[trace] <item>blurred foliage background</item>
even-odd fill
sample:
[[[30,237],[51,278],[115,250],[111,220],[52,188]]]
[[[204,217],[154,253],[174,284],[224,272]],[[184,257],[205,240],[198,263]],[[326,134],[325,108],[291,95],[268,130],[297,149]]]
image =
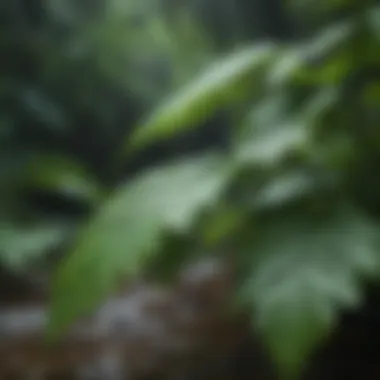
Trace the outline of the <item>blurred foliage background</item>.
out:
[[[359,308],[365,282],[379,279],[379,241],[380,185],[378,177],[380,138],[380,8],[376,1],[330,0],[319,1],[241,0],[138,0],[49,1],[3,0],[0,6],[0,95],[0,190],[0,260],[9,271],[36,278],[50,278],[51,268],[58,268],[53,283],[51,330],[60,332],[80,314],[94,307],[113,291],[120,276],[131,276],[151,268],[158,274],[177,270],[190,254],[232,249],[240,266],[238,304],[247,310],[254,309],[260,331],[284,377],[296,377],[308,355],[332,329],[341,309]],[[58,259],[69,256],[62,265]]]

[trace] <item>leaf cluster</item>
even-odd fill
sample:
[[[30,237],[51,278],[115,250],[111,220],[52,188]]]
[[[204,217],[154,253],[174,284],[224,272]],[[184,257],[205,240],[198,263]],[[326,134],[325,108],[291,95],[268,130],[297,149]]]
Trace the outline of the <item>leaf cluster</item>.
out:
[[[375,68],[379,63],[378,6],[363,4],[343,20],[329,24],[306,40],[287,45],[269,44],[244,47],[219,60],[157,108],[140,125],[122,150],[129,154],[160,139],[166,139],[182,131],[199,126],[205,118],[228,106],[235,116],[230,126],[233,138],[227,152],[213,151],[143,172],[132,181],[116,189],[84,228],[72,253],[57,271],[51,315],[51,334],[61,331],[79,315],[89,310],[115,289],[120,278],[144,271],[165,253],[172,235],[181,237],[201,252],[225,244],[232,248],[241,268],[238,298],[241,306],[251,311],[281,373],[286,378],[296,378],[315,348],[329,335],[341,310],[360,307],[363,282],[379,278],[378,229],[380,204],[376,170],[379,160],[379,86]],[[177,269],[189,250],[184,242],[176,250]],[[162,260],[160,270],[165,271],[166,261]]]
[[[114,156],[122,138],[128,138],[138,118],[164,94],[177,86],[213,52],[201,35],[201,30],[185,15],[180,16],[182,21],[170,29],[157,1],[151,0],[122,2],[118,0],[88,2],[84,0],[63,2],[54,0],[44,1],[5,0],[0,7],[0,54],[2,58],[0,77],[0,262],[13,270],[29,269],[36,260],[44,261],[49,254],[69,244],[79,225],[98,205],[114,184]]]

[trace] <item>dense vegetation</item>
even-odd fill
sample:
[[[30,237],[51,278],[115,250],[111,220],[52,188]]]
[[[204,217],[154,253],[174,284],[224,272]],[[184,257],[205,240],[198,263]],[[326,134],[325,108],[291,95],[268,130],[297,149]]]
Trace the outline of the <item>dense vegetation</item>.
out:
[[[50,1],[50,6],[14,0],[4,2],[2,6],[1,73],[1,218],[0,243],[2,264],[15,270],[29,272],[64,255],[54,279],[50,334],[60,333],[81,314],[91,310],[117,288],[118,280],[152,269],[160,278],[176,272],[183,262],[206,252],[233,252],[239,267],[238,307],[250,311],[284,378],[296,377],[310,352],[332,331],[341,310],[360,307],[365,282],[378,280],[380,262],[378,234],[380,203],[377,175],[379,157],[380,86],[378,71],[380,60],[380,7],[373,1],[323,1],[316,4],[290,4],[287,11],[274,1],[265,7],[260,0],[254,2],[263,22],[252,29],[247,16],[250,2],[241,1],[232,13],[227,2],[209,2],[214,23],[203,23],[198,15],[209,16],[206,5],[176,5],[168,1],[156,2],[98,2],[90,8],[84,1],[74,5]]]

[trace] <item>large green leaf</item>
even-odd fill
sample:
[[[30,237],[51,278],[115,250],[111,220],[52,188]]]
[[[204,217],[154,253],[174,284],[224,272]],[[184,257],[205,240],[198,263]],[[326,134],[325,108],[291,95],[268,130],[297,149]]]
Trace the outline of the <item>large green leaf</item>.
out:
[[[53,300],[50,330],[52,334],[58,333],[77,317],[92,308],[104,297],[114,290],[122,276],[133,276],[152,260],[157,252],[164,232],[168,231],[184,233],[188,229],[202,210],[212,205],[219,197],[230,177],[231,169],[222,157],[214,154],[199,158],[185,161],[148,172],[133,182],[120,188],[104,206],[84,231],[75,250],[59,269],[53,289]]]
[[[379,257],[377,250],[373,225],[356,213],[338,209],[332,216],[318,220],[291,216],[268,224],[260,233],[260,238],[256,246],[252,248],[253,270],[243,290],[243,298],[254,305],[255,313],[255,322],[260,329],[279,367],[280,372],[287,378],[296,378],[313,349],[320,343],[333,326],[339,308],[357,306],[360,299],[360,278],[364,275],[371,276],[379,270]]]
[[[222,105],[234,99],[252,88],[252,76],[265,66],[273,56],[275,50],[272,45],[265,45],[246,48],[216,62],[202,75],[187,87],[172,96],[148,118],[146,122],[138,128],[132,139],[131,145],[137,147],[158,139],[164,138],[184,129],[196,125]]]

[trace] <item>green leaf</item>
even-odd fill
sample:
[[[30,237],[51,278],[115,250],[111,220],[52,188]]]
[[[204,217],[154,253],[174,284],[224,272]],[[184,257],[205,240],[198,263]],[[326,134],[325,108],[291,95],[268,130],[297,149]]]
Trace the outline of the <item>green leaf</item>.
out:
[[[324,29],[312,39],[303,44],[299,44],[285,49],[278,54],[278,58],[269,72],[267,80],[269,86],[281,86],[297,79],[299,81],[319,84],[324,83],[336,83],[343,79],[350,69],[352,65],[349,56],[336,54],[346,47],[347,42],[354,32],[354,25],[349,21],[345,21],[334,25]]]
[[[133,182],[121,187],[102,208],[84,231],[75,250],[59,268],[53,288],[53,302],[51,312],[51,324],[49,329],[51,336],[61,332],[77,317],[90,310],[105,297],[114,290],[121,277],[135,275],[150,262],[159,251],[164,232],[171,231],[183,233],[187,231],[202,210],[213,205],[223,191],[230,178],[231,169],[222,157],[215,155],[191,159],[147,172]]]
[[[193,83],[173,96],[153,113],[143,125],[138,128],[131,141],[132,147],[139,147],[157,139],[164,138],[182,130],[196,125],[222,105],[227,103],[243,94],[248,90],[252,91],[252,77],[267,64],[275,51],[272,45],[250,47],[239,51],[217,62],[213,65]]]
[[[32,227],[24,227],[8,224],[0,225],[0,259],[7,265],[16,269],[21,267],[32,260],[37,259],[46,254],[65,240],[72,229],[71,226],[50,224],[42,225],[35,225]]]
[[[306,42],[303,47],[304,51],[304,57],[309,60],[317,60],[324,59],[325,57],[335,53],[340,49],[345,48],[347,43],[354,33],[357,25],[351,20],[345,20],[325,28],[311,40]]]
[[[376,38],[379,38],[380,34],[380,6],[375,6],[371,8],[366,12],[366,14],[368,23],[372,33],[373,33]]]
[[[284,120],[281,124],[267,125],[260,125],[253,122],[251,128],[246,129],[235,149],[235,160],[240,165],[244,165],[266,167],[273,167],[279,164],[292,153],[305,151],[309,145],[310,138],[309,134],[310,130],[306,124],[299,120],[291,120]]]
[[[255,312],[255,323],[260,329],[281,373],[287,378],[296,378],[313,349],[326,337],[332,327],[340,308],[357,306],[361,298],[360,280],[362,276],[372,276],[379,271],[379,256],[377,252],[375,228],[372,224],[355,212],[339,209],[329,217],[320,219],[298,218],[293,215],[268,224],[257,236],[261,236],[252,250],[253,269],[242,291],[244,299],[253,305]]]
[[[268,74],[268,85],[274,87],[283,85],[287,83],[292,80],[295,74],[298,71],[304,68],[305,64],[305,60],[304,53],[303,49],[295,48],[290,48],[285,50],[279,54],[278,58],[272,67]]]
[[[93,204],[98,202],[103,198],[105,191],[97,180],[92,177],[91,173],[78,163],[66,157],[60,156],[51,156],[39,155],[27,165],[26,170],[25,185],[30,188],[31,187],[44,190],[58,192],[65,196],[76,199],[84,200]]]
[[[253,199],[253,202],[257,209],[275,209],[291,202],[299,200],[314,194],[330,185],[332,181],[328,178],[324,178],[321,176],[314,175],[310,169],[311,168],[302,170],[293,170],[280,174],[259,188],[256,195]]]
[[[321,86],[311,97],[299,111],[301,115],[300,117],[306,122],[312,126],[322,119],[324,115],[339,105],[340,96],[339,90],[335,87],[327,86]]]
[[[285,93],[280,92],[269,97],[254,105],[245,122],[238,134],[235,142],[234,157],[238,165],[253,167],[260,167],[267,169],[271,167],[275,167],[279,164],[290,154],[307,150],[312,137],[310,127],[302,118],[293,116],[289,111],[289,99]]]
[[[154,171],[147,177],[145,182],[141,184],[140,193],[140,197],[144,197],[144,207],[147,212],[156,212],[160,217],[165,225],[173,231],[183,232],[190,228],[198,214],[199,210],[207,207],[212,208],[229,181],[233,173],[234,167],[226,160],[221,156],[212,154],[199,158],[195,158]],[[152,190],[160,196],[152,197]]]

